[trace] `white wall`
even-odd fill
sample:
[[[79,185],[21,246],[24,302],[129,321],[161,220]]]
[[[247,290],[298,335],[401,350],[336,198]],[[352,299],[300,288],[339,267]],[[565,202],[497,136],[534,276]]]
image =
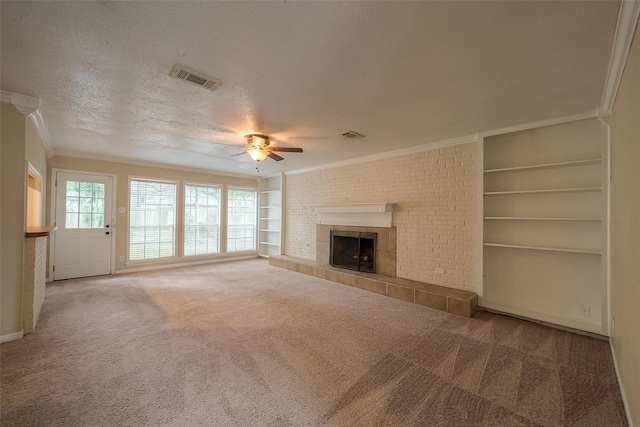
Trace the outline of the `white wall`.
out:
[[[47,188],[47,179],[46,175],[47,169],[47,154],[41,137],[35,125],[33,119],[30,117],[26,119],[25,126],[26,160],[36,171],[42,179],[42,195],[43,199],[40,204],[42,209],[41,216],[44,220],[43,225],[48,224],[48,221],[45,216],[45,203]]]
[[[640,40],[637,31],[632,45],[614,106],[611,127],[611,157],[612,161],[611,196],[611,316],[615,318],[615,330],[612,325],[612,344],[615,351],[615,356],[631,417],[635,425],[640,425],[640,191],[639,187],[640,183]]]
[[[393,225],[397,227],[397,276],[409,279],[469,290],[476,290],[477,284],[473,283],[475,226],[477,207],[477,178],[475,172],[477,160],[477,143],[469,143],[460,145],[348,166],[286,176],[286,238],[285,255],[315,260],[315,243],[316,221],[313,211],[314,205],[378,202],[397,203],[393,216]],[[435,267],[444,267],[445,273],[441,275],[434,272]]]
[[[26,167],[25,158],[25,117],[12,105],[1,101],[0,122],[1,120],[0,143],[1,180],[0,187],[0,269],[1,284],[0,289],[0,335],[4,337],[9,335],[22,333],[22,285],[23,251],[25,232]]]

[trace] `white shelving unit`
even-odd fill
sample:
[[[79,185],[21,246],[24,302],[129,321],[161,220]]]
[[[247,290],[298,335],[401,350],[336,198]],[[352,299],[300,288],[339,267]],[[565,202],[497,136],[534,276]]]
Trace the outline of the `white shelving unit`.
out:
[[[283,175],[279,175],[260,179],[259,229],[258,255],[264,257],[276,256],[281,254],[282,236],[283,179]]]
[[[595,118],[576,122],[484,138],[483,305],[488,308],[606,335],[606,226],[606,202],[607,177],[603,169],[606,143],[602,123]]]

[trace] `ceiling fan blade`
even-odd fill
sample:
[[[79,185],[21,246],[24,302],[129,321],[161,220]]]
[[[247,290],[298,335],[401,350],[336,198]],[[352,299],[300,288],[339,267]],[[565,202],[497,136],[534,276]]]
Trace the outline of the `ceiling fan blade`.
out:
[[[268,155],[268,157],[276,161],[280,161],[285,159],[284,158],[272,152],[271,151]]]
[[[235,157],[240,156],[246,154],[246,151],[241,152],[236,154],[234,154],[229,157]]]
[[[301,148],[287,147],[268,147],[269,152],[270,151],[279,152],[289,152],[302,153],[303,149]]]

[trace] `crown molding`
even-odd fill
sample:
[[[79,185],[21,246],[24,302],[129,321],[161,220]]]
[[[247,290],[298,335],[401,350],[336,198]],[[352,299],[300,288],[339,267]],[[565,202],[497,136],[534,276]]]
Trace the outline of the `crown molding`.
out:
[[[255,180],[258,182],[258,177],[249,175],[235,174],[218,171],[199,168],[173,165],[150,161],[138,160],[127,158],[75,151],[71,150],[66,150],[54,149],[51,156],[59,156],[70,157],[109,162],[166,169],[212,175]]]
[[[314,167],[284,172],[285,176],[294,175],[312,172],[346,166],[349,166],[372,161],[384,159],[423,152],[458,145],[475,142],[479,140],[478,134],[475,134],[466,136],[407,148],[386,152],[330,163]]]
[[[0,101],[13,104],[23,115],[30,119],[31,119],[41,139],[44,148],[47,154],[47,157],[51,157],[53,149],[50,136],[45,124],[40,108],[40,100],[37,98],[21,94],[4,91],[0,91]]]
[[[589,112],[574,115],[551,119],[519,125],[512,126],[488,131],[480,133],[480,136],[484,138],[499,135],[516,132],[532,129],[568,123],[595,118],[607,117],[612,114],[600,108]]]
[[[611,112],[599,107],[598,109],[584,113],[519,125],[492,130],[479,133],[428,144],[382,153],[322,165],[315,167],[284,172],[285,176],[301,174],[340,167],[353,165],[366,162],[422,152],[457,145],[479,141],[482,138],[509,133],[549,126],[596,118],[607,118],[611,116]]]
[[[622,0],[620,8],[610,64],[605,85],[602,102],[602,106],[604,110],[612,111],[619,86],[621,80],[640,14],[640,1],[636,0]]]
[[[21,113],[27,117],[39,109],[40,105],[40,99],[29,96],[5,91],[0,91],[0,101],[3,102],[10,103],[16,107]]]
[[[40,109],[36,109],[29,117],[32,121],[37,131],[41,138],[42,143],[47,154],[47,157],[51,157],[53,154],[53,147],[51,141],[50,135],[45,124],[42,114]]]

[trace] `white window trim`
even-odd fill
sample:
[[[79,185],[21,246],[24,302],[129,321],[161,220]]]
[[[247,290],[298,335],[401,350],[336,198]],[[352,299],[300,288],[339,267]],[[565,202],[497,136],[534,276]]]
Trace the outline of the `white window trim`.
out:
[[[177,254],[176,239],[178,224],[178,202],[180,195],[180,189],[179,180],[176,180],[129,175],[128,177],[127,200],[127,234],[126,257],[125,265],[135,265],[160,263],[168,261],[174,261],[180,258]],[[173,254],[172,256],[138,260],[130,260],[130,244],[131,232],[130,228],[131,208],[131,183],[133,180],[169,184],[174,184],[176,187],[176,195],[174,207],[174,216],[175,220],[174,225]]]
[[[222,244],[223,215],[226,217],[227,212],[223,208],[223,204],[226,208],[226,195],[224,192],[224,186],[221,184],[217,184],[188,181],[183,181],[183,196],[182,203],[183,207],[182,218],[182,258],[188,259],[203,258],[208,258],[223,255],[227,252],[223,252]],[[202,254],[185,255],[185,243],[184,241],[187,224],[186,223],[186,185],[212,188],[216,188],[220,190],[219,211],[219,233],[218,252]]]
[[[259,215],[260,211],[259,204],[259,187],[248,187],[231,185],[227,185],[225,189],[224,203],[225,205],[225,245],[225,253],[232,254],[250,254],[258,252],[259,236]],[[227,246],[229,222],[228,219],[228,195],[229,191],[234,189],[252,191],[256,193],[255,225],[255,242],[254,249],[241,251],[229,251]]]

